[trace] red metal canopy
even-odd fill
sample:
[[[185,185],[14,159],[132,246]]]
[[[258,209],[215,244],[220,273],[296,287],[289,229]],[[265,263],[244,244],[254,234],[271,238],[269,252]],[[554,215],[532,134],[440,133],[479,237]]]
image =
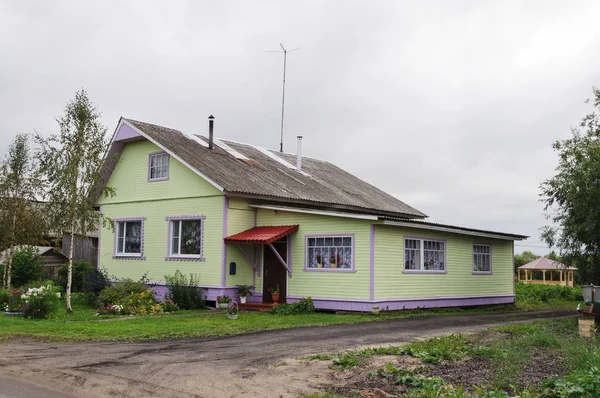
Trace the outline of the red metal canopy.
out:
[[[300,225],[287,225],[285,226],[267,226],[255,227],[231,236],[224,238],[226,243],[253,244],[264,244],[264,245],[272,243],[280,239],[297,231]]]

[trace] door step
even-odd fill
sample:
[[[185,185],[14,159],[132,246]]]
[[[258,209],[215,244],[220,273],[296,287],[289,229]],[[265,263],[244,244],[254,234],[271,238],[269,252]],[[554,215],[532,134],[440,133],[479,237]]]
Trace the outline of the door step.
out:
[[[239,309],[242,310],[256,310],[262,312],[268,311],[275,307],[276,306],[280,304],[278,303],[246,303],[244,304],[239,304]]]

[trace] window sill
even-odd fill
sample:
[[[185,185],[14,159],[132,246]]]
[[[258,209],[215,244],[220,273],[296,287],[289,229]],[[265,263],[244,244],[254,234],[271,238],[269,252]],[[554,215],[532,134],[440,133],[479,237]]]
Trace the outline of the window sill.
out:
[[[475,275],[491,275],[493,274],[492,271],[472,271],[472,274]]]
[[[192,256],[194,257],[188,256],[190,257],[182,256],[166,256],[164,261],[193,261],[204,262],[205,258],[201,256]]]
[[[169,180],[169,177],[162,177],[164,178],[160,178],[148,179],[148,182],[154,182],[165,181]]]
[[[351,268],[348,269],[344,268],[304,268],[303,271],[308,272],[325,272],[346,273],[355,273],[356,271],[355,269]]]
[[[403,273],[406,274],[447,274],[447,271],[445,270],[403,270]]]
[[[141,254],[130,254],[132,255],[124,254],[117,254],[112,256],[113,259],[130,260],[140,260],[145,261],[146,259],[146,257]]]

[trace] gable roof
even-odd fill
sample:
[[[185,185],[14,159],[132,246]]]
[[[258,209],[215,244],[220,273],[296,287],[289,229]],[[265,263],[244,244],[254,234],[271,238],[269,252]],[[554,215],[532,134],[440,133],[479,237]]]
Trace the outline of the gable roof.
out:
[[[125,124],[166,151],[222,191],[228,194],[259,199],[267,201],[291,203],[313,207],[331,208],[408,218],[425,218],[425,214],[355,176],[328,162],[306,157],[302,157],[302,171],[295,170],[296,156],[242,143],[224,140],[215,140],[215,146],[213,150],[208,149],[206,137],[184,133],[178,130],[138,121],[122,118],[120,124]],[[129,133],[127,140],[135,138]]]
[[[41,256],[49,252],[56,253],[67,258],[66,256],[59,251],[52,247],[44,246],[19,245],[21,246],[15,246],[15,249],[26,247],[31,247],[37,250],[38,254]],[[2,264],[8,254],[9,249],[3,250],[5,251],[0,252],[0,264]]]

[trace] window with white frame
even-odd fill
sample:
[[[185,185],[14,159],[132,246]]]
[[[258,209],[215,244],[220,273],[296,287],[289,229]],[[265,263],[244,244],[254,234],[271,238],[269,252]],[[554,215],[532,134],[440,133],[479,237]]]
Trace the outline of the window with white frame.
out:
[[[203,236],[202,231],[202,218],[189,219],[171,219],[169,223],[170,232],[169,255],[172,257],[195,258],[200,258],[202,255]]]
[[[405,238],[404,251],[404,269],[407,271],[427,271],[438,272],[446,270],[445,265],[445,241],[417,238]]]
[[[327,269],[352,269],[353,263],[353,236],[321,236],[317,237],[306,237],[306,268],[311,269],[316,269],[320,268]]]
[[[149,168],[148,177],[149,181],[153,181],[162,180],[168,179],[169,169],[169,155],[166,153],[157,153],[149,155]]]
[[[473,272],[491,272],[491,245],[481,244],[473,244]]]
[[[115,251],[116,255],[128,256],[138,256],[142,254],[142,220],[130,220],[128,221],[119,221],[115,223],[117,239],[116,240],[116,249]]]

